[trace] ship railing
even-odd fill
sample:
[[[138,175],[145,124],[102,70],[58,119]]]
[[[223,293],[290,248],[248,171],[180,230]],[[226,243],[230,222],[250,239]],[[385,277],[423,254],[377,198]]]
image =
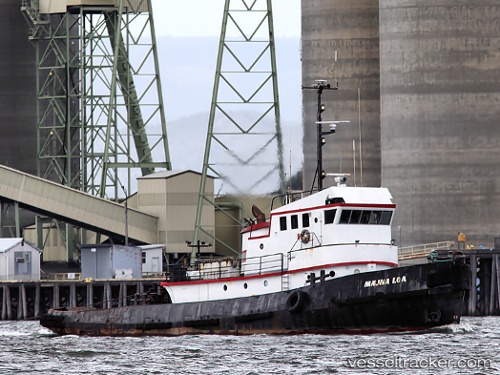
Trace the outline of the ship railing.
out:
[[[312,191],[292,191],[285,194],[273,196],[270,209],[271,211],[274,209],[275,201],[278,201],[280,205],[285,204],[287,204],[303,198],[312,194],[314,192]]]
[[[259,257],[245,258],[242,262],[242,272],[245,276],[254,275],[260,275],[275,272],[283,272],[285,268],[285,259],[284,254],[280,253],[273,254]]]
[[[282,253],[267,255],[258,257],[244,258],[233,258],[198,260],[195,269],[185,271],[185,277],[174,277],[173,273],[167,273],[167,280],[175,281],[192,280],[214,280],[244,276],[259,275],[276,272],[283,272],[285,267],[285,259]],[[166,268],[174,270],[174,267]],[[177,269],[175,272],[179,272]]]
[[[237,277],[240,275],[240,260],[233,258],[225,258],[221,259],[198,260],[197,264],[197,270],[191,274],[191,278],[211,280],[224,278]]]
[[[398,257],[401,261],[401,259],[409,259],[413,258],[424,257],[428,255],[431,251],[436,250],[449,250],[455,247],[455,241],[442,241],[440,242],[429,243],[417,245],[404,247],[400,247],[398,250]]]

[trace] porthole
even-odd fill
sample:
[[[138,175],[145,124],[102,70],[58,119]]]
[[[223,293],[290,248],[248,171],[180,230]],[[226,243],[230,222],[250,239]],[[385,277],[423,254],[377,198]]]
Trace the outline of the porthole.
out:
[[[261,250],[264,249],[264,245],[262,242],[259,246],[259,247]]]
[[[224,285],[223,288],[224,291],[227,291],[227,285]]]
[[[314,218],[314,222],[317,223],[318,222],[318,218],[316,218],[318,217]]]
[[[268,282],[266,279],[264,282],[264,286],[267,287],[268,286]]]
[[[247,283],[244,283],[243,287],[244,285],[244,289],[247,289],[248,287]]]
[[[359,274],[360,272],[360,270],[359,269],[355,269],[354,272],[354,274]]]

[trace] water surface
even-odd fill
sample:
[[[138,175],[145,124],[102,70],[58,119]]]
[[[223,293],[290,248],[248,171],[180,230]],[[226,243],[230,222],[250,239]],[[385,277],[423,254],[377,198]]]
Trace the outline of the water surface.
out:
[[[389,334],[324,336],[315,335],[282,336],[264,335],[242,336],[201,336],[131,338],[56,336],[36,322],[0,322],[0,374],[115,374],[119,375],[144,374],[215,374],[219,375],[232,374],[253,375],[276,374],[469,374],[500,374],[500,317],[464,317],[461,324],[448,326],[426,332]]]

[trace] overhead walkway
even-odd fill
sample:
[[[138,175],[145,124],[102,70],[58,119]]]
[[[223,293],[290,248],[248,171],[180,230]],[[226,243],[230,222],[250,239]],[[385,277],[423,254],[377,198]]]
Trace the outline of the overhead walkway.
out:
[[[21,207],[33,212],[64,221],[101,234],[116,238],[125,236],[125,211],[123,205],[100,198],[11,168],[0,165],[0,200],[15,202]],[[158,218],[133,209],[127,209],[128,239],[150,244],[158,242],[157,227]]]

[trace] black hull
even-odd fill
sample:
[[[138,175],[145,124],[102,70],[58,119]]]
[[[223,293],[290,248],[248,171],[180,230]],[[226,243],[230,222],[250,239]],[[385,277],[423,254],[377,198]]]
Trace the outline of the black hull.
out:
[[[60,335],[67,334],[105,336],[136,336],[159,335],[170,336],[190,334],[299,334],[306,333],[327,334],[350,333],[369,333],[420,330],[459,322],[464,306],[465,295],[469,284],[469,271],[462,258],[449,262],[425,264],[360,274],[318,282],[303,288],[266,295],[228,300],[195,303],[140,305],[100,310],[96,309],[52,310],[41,318],[41,325]]]

